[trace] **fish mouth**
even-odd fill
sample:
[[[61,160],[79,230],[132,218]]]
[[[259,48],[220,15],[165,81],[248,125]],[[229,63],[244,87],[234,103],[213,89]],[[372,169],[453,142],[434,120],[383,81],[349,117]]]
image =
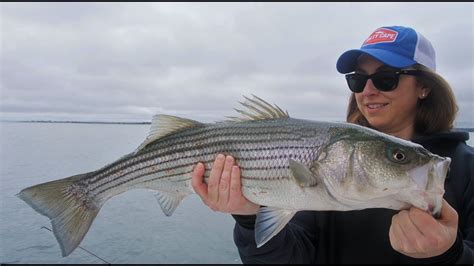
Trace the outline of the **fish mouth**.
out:
[[[434,198],[434,206],[429,205],[429,211],[435,218],[439,218],[441,213],[442,201],[445,190],[444,189],[444,183],[448,173],[451,160],[450,158],[442,158],[441,160],[434,164],[433,169],[435,185],[434,183],[432,188],[428,187],[427,190],[437,195]],[[437,180],[437,185],[436,183]]]
[[[409,197],[412,205],[428,212],[436,218],[440,216],[444,192],[444,182],[449,169],[451,159],[440,157],[433,160],[435,161],[424,166],[409,171],[409,174],[416,185],[415,189],[411,192]]]

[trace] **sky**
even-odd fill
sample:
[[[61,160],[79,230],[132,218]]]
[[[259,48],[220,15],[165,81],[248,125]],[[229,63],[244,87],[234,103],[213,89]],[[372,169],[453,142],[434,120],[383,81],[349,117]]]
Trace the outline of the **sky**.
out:
[[[287,110],[292,117],[315,120],[344,121],[348,99],[350,94],[343,75],[336,71],[335,64],[339,56],[347,50],[359,48],[364,40],[376,29],[383,26],[399,25],[412,27],[429,39],[436,50],[437,70],[452,86],[460,109],[456,122],[457,126],[474,126],[473,40],[474,32],[474,3],[340,3],[0,3],[1,47],[0,120],[58,120],[134,122],[139,121],[151,121],[153,115],[159,113],[180,116],[204,122],[215,122],[237,114],[234,110],[246,96],[256,95]]]

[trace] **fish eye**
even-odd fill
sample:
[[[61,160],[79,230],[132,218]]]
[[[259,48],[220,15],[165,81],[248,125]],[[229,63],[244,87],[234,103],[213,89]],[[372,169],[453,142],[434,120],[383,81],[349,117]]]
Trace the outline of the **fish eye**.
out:
[[[390,160],[396,163],[398,163],[403,164],[408,162],[407,156],[405,152],[403,150],[395,148],[396,149],[391,149],[390,153],[388,156]]]
[[[397,151],[393,153],[393,158],[397,161],[404,161],[406,157],[405,154],[400,151]]]

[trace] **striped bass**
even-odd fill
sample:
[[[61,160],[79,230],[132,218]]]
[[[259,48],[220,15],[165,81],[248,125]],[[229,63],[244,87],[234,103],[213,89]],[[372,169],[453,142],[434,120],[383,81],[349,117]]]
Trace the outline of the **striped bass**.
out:
[[[191,174],[197,162],[203,162],[206,168],[205,179],[207,183],[214,158],[220,153],[233,156],[241,170],[242,193],[249,200],[261,206],[256,220],[255,231],[256,244],[260,247],[280,231],[299,210],[333,210],[342,211],[372,208],[406,209],[415,206],[436,216],[440,213],[445,180],[450,160],[431,153],[420,145],[361,126],[345,123],[322,122],[290,118],[287,112],[254,96],[242,103],[244,110],[237,110],[243,116],[216,123],[202,123],[188,119],[161,114],[154,116],[148,137],[135,151],[95,171],[37,185],[24,189],[17,195],[39,213],[50,218],[55,236],[61,248],[63,256],[67,256],[80,244],[100,209],[108,199],[134,188],[144,188],[156,191],[156,197],[165,215],[170,216],[185,196],[195,193],[191,185]]]

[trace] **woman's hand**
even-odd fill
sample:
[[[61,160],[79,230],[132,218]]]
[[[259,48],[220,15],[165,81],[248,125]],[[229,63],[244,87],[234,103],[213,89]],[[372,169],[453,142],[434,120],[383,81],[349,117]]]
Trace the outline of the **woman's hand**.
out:
[[[458,213],[443,199],[440,219],[437,220],[429,214],[417,208],[413,207],[408,210],[404,210],[393,216],[391,226],[389,232],[390,241],[393,248],[397,251],[407,256],[415,258],[427,258],[437,256],[446,252],[455,242],[457,236],[458,220]]]
[[[192,186],[195,191],[201,198],[204,203],[213,210],[221,212],[243,215],[247,215],[256,214],[260,206],[248,201],[243,195],[241,189],[241,183],[240,168],[236,165],[233,157],[219,154],[213,164],[207,184],[203,182],[204,176],[205,168],[203,163],[198,163],[194,169],[192,176]]]

